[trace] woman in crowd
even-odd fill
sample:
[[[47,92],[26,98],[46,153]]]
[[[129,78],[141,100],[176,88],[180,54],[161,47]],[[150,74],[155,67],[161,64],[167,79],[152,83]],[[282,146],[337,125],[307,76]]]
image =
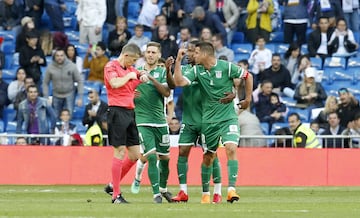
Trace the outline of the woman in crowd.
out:
[[[109,33],[108,42],[108,47],[110,51],[110,56],[117,56],[120,54],[123,47],[128,41],[131,37],[131,33],[130,32],[127,28],[127,19],[124,17],[117,17],[116,22],[116,28],[112,31]]]
[[[319,125],[320,128],[325,129],[329,126],[327,118],[328,118],[328,114],[329,114],[332,112],[336,112],[338,108],[338,102],[336,96],[333,96],[331,95],[327,97],[324,108],[315,119],[314,121],[315,121],[320,124]]]
[[[10,103],[14,103],[15,99],[17,94],[25,89],[25,83],[26,73],[24,68],[21,67],[17,69],[16,76],[16,80],[13,81],[9,84],[7,92],[8,92],[8,97],[10,101]]]

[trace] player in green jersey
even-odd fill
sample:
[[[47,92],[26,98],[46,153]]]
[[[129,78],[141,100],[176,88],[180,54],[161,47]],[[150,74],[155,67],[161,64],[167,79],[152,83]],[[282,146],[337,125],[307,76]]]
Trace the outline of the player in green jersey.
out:
[[[202,184],[209,184],[213,162],[216,156],[216,152],[220,138],[225,146],[228,162],[228,181],[229,179],[227,202],[233,202],[239,200],[239,196],[236,192],[235,187],[238,173],[237,146],[239,138],[239,128],[236,114],[232,104],[222,104],[219,100],[223,97],[224,93],[231,92],[234,84],[233,79],[239,78],[245,80],[245,88],[246,96],[244,100],[240,101],[239,107],[243,108],[247,108],[250,104],[253,85],[251,76],[248,72],[237,66],[229,62],[215,59],[214,48],[209,42],[201,42],[196,45],[194,57],[197,65],[182,74],[181,69],[181,60],[186,53],[186,49],[180,49],[175,62],[175,69],[174,78],[176,86],[186,86],[195,81],[199,83],[202,99],[202,126],[201,130],[203,147],[205,150],[203,157],[202,172]],[[209,201],[209,194],[203,193],[202,201]]]
[[[166,72],[165,68],[158,67],[157,64],[161,56],[161,47],[159,43],[155,42],[148,42],[145,53],[145,65],[137,70],[142,71],[146,71],[149,78],[149,82],[141,84],[136,88],[140,95],[135,100],[135,106],[136,123],[138,128],[141,148],[143,155],[142,161],[138,160],[137,165],[137,176],[142,167],[141,165],[146,161],[148,161],[148,175],[151,183],[154,196],[154,203],[162,203],[162,197],[164,197],[171,203],[171,193],[167,191],[167,183],[169,172],[169,154],[170,150],[168,126],[165,115],[164,97],[168,97],[170,94],[170,89],[166,82]],[[140,183],[136,178],[131,188],[139,187]],[[159,167],[157,167],[157,161],[159,158]]]

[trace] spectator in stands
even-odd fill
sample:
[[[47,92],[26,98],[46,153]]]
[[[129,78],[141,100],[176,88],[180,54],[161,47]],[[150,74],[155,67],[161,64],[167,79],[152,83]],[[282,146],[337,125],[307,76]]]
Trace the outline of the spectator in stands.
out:
[[[128,0],[117,0],[113,1],[115,2],[113,6],[115,8],[115,12],[117,16],[128,17]],[[141,2],[138,3],[141,5]]]
[[[352,0],[350,1],[341,1],[342,6],[341,7],[343,11],[344,19],[345,17],[346,22],[349,26],[352,31],[357,32],[359,31],[359,0]]]
[[[140,13],[138,17],[137,23],[143,25],[145,30],[146,31],[150,31],[155,19],[156,15],[160,14],[160,10],[158,6],[158,0],[143,0],[143,5],[141,9]]]
[[[254,85],[255,88],[258,83],[260,77],[258,76],[261,71],[263,71],[271,66],[272,55],[272,51],[265,47],[266,43],[265,38],[259,35],[256,41],[256,48],[252,51],[250,55],[249,62],[250,66],[252,66],[251,72],[255,75],[254,80],[256,83]]]
[[[340,125],[345,127],[348,128],[352,128],[353,126],[353,122],[351,121],[355,120],[355,116],[360,110],[359,101],[351,94],[347,88],[341,88],[338,90],[339,100],[340,98],[340,103],[338,106],[337,112],[339,116],[340,121]]]
[[[21,92],[25,90],[25,83],[26,73],[24,69],[25,68],[19,67],[16,72],[16,79],[9,84],[7,91],[9,100],[10,100],[10,103],[14,103],[16,96],[19,92]]]
[[[226,45],[228,44],[227,39],[227,34],[226,30],[218,16],[214,13],[209,11],[205,11],[203,7],[199,6],[196,6],[192,14],[192,23],[193,21],[192,28],[192,33],[195,37],[200,35],[200,31],[205,27],[206,27],[210,28],[212,33],[215,34],[220,34],[223,40],[223,44]]]
[[[2,0],[4,1],[0,1],[0,30],[16,31],[15,32],[16,34],[20,32],[20,22],[24,15],[24,10],[23,6],[19,1],[11,0]]]
[[[35,29],[35,25],[34,21],[32,17],[31,17],[26,16],[21,19],[21,29],[19,33],[16,37],[16,42],[15,51],[18,52],[19,52],[22,47],[26,45],[27,45],[26,36],[28,32],[36,30]]]
[[[150,42],[150,39],[146,36],[144,36],[144,29],[142,25],[141,24],[137,24],[135,27],[135,31],[134,29],[135,34],[130,38],[128,42],[129,44],[132,43],[136,44],[139,48],[141,48],[146,45],[148,44],[146,43]]]
[[[270,0],[266,0],[262,1],[258,0],[249,0],[249,2],[247,6],[248,16],[246,21],[247,31],[247,38],[251,43],[255,44],[257,41],[257,37],[260,36],[267,42],[270,40],[270,34],[272,31],[271,19],[271,15],[274,11],[274,9],[273,2]]]
[[[356,54],[359,46],[354,37],[354,35],[351,29],[348,29],[345,18],[339,18],[336,23],[336,27],[328,43],[329,54],[333,56],[340,57],[347,57],[352,56]]]
[[[343,17],[343,12],[341,6],[341,1],[337,0],[327,0],[325,1],[314,1],[314,2],[309,13],[311,26],[314,30],[317,28],[316,25],[317,22],[320,22],[321,17],[323,17],[328,18],[329,22],[329,26],[333,28],[336,24],[336,19]]]
[[[77,85],[78,100],[76,102],[79,107],[83,105],[82,99],[84,86],[83,81],[80,74],[77,69],[76,65],[67,59],[65,53],[64,49],[56,49],[53,56],[53,60],[51,64],[47,67],[45,74],[43,85],[43,92],[44,98],[49,98],[50,93],[49,88],[50,81],[52,84],[52,104],[56,117],[59,118],[60,112],[65,108],[69,110],[71,116],[74,108],[75,96],[75,88],[74,84],[76,81]]]
[[[283,138],[277,138],[274,143],[271,144],[270,147],[283,147],[281,148],[288,147],[292,147],[292,141],[291,139]],[[288,127],[283,127],[279,129],[277,129],[275,130],[274,135],[276,136],[285,135],[283,136],[289,135],[293,135]]]
[[[26,33],[26,38],[27,44],[20,49],[19,54],[19,62],[20,66],[24,68],[28,76],[33,78],[35,83],[38,87],[38,91],[40,91],[41,83],[41,66],[45,66],[47,65],[45,56],[41,48],[38,43],[39,37],[37,33],[33,31]]]
[[[307,26],[309,19],[307,8],[308,0],[296,0],[298,1],[285,0],[284,2],[283,0],[284,6],[284,11],[283,15],[284,25],[284,42],[289,44],[294,42],[294,34],[296,37],[297,43],[300,45],[306,43],[306,34]]]
[[[200,41],[202,41],[211,42],[213,34],[212,33],[211,29],[207,27],[205,27],[201,30],[200,37]]]
[[[310,33],[308,39],[308,48],[309,56],[312,57],[319,57],[323,59],[329,56],[329,54],[327,46],[333,32],[333,28],[329,28],[329,19],[326,17],[320,17],[319,19],[318,28],[317,28]]]
[[[115,29],[115,25],[117,16],[116,10],[116,6],[115,4],[117,0],[106,0],[106,18],[105,22],[107,26],[107,30],[110,32],[114,30]],[[125,17],[122,13],[121,15],[117,15],[120,17]]]
[[[290,44],[287,51],[285,52],[284,57],[282,60],[282,64],[287,68],[290,73],[291,78],[295,73],[296,70],[298,66],[298,62],[301,55],[300,49],[299,45],[295,42],[294,42]]]
[[[336,97],[332,95],[329,95],[326,100],[324,109],[322,110],[314,120],[318,123],[319,123],[320,128],[325,129],[326,129],[329,127],[328,118],[329,114],[337,111],[338,107],[338,102]]]
[[[8,92],[7,94],[9,84],[5,82],[2,78],[2,73],[3,75],[1,68],[0,70],[0,120],[2,117],[3,113],[3,109],[7,106],[9,102],[8,97]]]
[[[64,32],[56,31],[57,32],[53,32],[53,48],[60,48],[65,49],[69,43],[68,37]]]
[[[44,0],[44,4],[45,10],[49,17],[54,30],[63,32],[64,30],[63,12],[67,10],[66,5],[63,0]]]
[[[266,139],[260,138],[265,135],[264,134],[261,127],[259,119],[253,114],[248,110],[239,109],[238,121],[240,129],[240,134],[243,135],[254,135],[259,136],[259,138],[253,138],[249,139],[241,137],[239,141],[239,146],[242,147],[266,147],[267,145]]]
[[[226,57],[228,61],[233,62],[234,60],[234,54],[233,50],[229,49],[225,44],[225,47],[222,41],[222,38],[220,34],[215,34],[212,38],[212,43],[215,49],[215,54],[216,58],[219,58],[220,56],[224,56]]]
[[[87,80],[92,81],[97,81],[103,83],[104,81],[104,67],[109,60],[109,58],[105,55],[106,49],[106,44],[100,41],[96,44],[95,49],[95,51],[93,48],[89,48],[84,58],[84,63],[83,65],[84,69],[90,68],[90,72]],[[90,53],[92,57],[90,61],[89,59],[89,55]]]
[[[160,25],[158,31],[158,35],[160,40],[159,42],[161,46],[161,57],[166,59],[171,56],[174,57],[176,57],[178,49],[175,38],[171,37],[169,37],[169,33],[168,28],[166,25]]]
[[[5,59],[5,53],[4,55],[3,51],[0,50],[0,69],[6,68],[4,67],[6,66]],[[2,40],[0,36],[0,45],[1,47]]]
[[[82,80],[86,79],[85,78],[85,76],[83,74],[83,58],[78,55],[76,47],[72,44],[68,44],[68,45],[65,49],[66,55],[68,59],[72,62],[76,64],[78,71],[82,76]]]
[[[48,30],[43,30],[41,33],[39,40],[39,41],[41,48],[42,49],[45,56],[52,56],[54,47],[53,41],[53,37],[52,33]]]
[[[101,129],[101,130],[103,134],[107,134],[107,128],[104,123],[104,119],[102,118],[106,117],[107,113],[108,105],[103,101],[99,98],[99,94],[97,90],[93,89],[88,92],[88,95],[89,103],[86,105],[84,115],[82,119],[82,123],[85,127],[86,125],[88,129],[95,123],[97,123]]]
[[[292,75],[291,78],[291,83],[295,86],[301,82],[302,81],[303,81],[305,69],[306,69],[310,68],[312,64],[309,56],[307,55],[301,55],[298,59],[297,63],[296,64],[295,70]]]
[[[238,10],[237,6],[233,0],[209,0],[209,11],[213,12],[213,13],[217,14],[226,30],[227,34],[227,46],[230,46],[233,38],[233,36],[237,29],[237,23],[240,15],[240,11]]]
[[[34,20],[35,26],[39,28],[40,26],[41,28],[41,18],[43,14],[44,8],[44,1],[42,0],[26,0],[25,2],[24,0],[25,6],[25,15],[33,18]]]
[[[309,68],[305,70],[305,77],[303,82],[302,82],[296,87],[295,91],[294,98],[297,102],[297,106],[299,107],[308,108],[317,108],[322,107],[324,106],[324,102],[327,97],[327,95],[323,87],[320,83],[315,82],[316,72],[313,68]]]
[[[180,127],[180,122],[176,117],[172,117],[172,118],[169,123],[169,134],[172,135],[179,135],[180,129],[181,125]]]
[[[179,32],[180,28],[180,20],[178,17],[177,12],[175,6],[175,4],[173,0],[165,0],[164,4],[161,7],[161,11],[160,13],[166,16],[166,23],[167,23],[169,27],[169,31],[172,33],[177,32]],[[184,26],[186,27],[184,28],[190,28],[188,27]]]
[[[15,145],[27,145],[28,144],[25,137],[17,137],[15,143]]]
[[[160,14],[156,16],[155,19],[154,23],[152,27],[152,34],[151,41],[153,41],[158,42],[159,40],[158,32],[159,26],[163,25],[167,25],[167,23],[166,16],[164,14]],[[172,35],[173,36],[171,32],[170,35]],[[146,31],[145,27],[144,30]]]
[[[78,2],[78,6],[76,11],[77,19],[79,23],[79,28],[80,36],[79,43],[95,44],[97,42],[102,41],[102,30],[104,23],[106,19],[106,0],[82,0]]]
[[[320,128],[319,123],[314,120],[310,122],[310,129],[312,129],[316,135],[320,135],[322,133],[323,129]]]
[[[32,77],[26,77],[24,83],[24,90],[21,91],[17,93],[17,94],[14,100],[14,109],[17,110],[18,110],[18,107],[21,102],[27,98],[27,89],[30,85],[34,85],[35,84]]]
[[[354,115],[354,119],[352,122],[351,127],[349,127],[345,130],[343,134],[353,136],[359,136],[356,138],[351,138],[349,141],[349,147],[352,148],[360,148],[360,112],[358,112]]]
[[[179,48],[187,48],[188,42],[190,41],[191,37],[191,29],[187,27],[182,27],[180,30],[180,37],[177,41],[177,44]]]
[[[192,1],[184,0],[173,0],[174,2],[174,6],[176,13],[177,11],[177,16],[180,21],[180,27],[191,27],[193,23],[192,18],[192,14],[194,10],[197,6],[200,6],[205,9],[203,10],[208,10],[209,6],[209,1],[196,0]]]
[[[17,115],[17,124],[16,133],[19,134],[23,133],[32,134],[48,134],[53,132],[55,126],[56,118],[53,108],[51,106],[45,98],[39,97],[38,89],[36,85],[30,85],[27,89],[27,99],[20,103]],[[30,144],[35,144],[48,145],[49,143],[48,138],[42,138],[34,137],[30,139]],[[25,127],[23,130],[23,126]]]
[[[287,69],[286,67],[281,64],[281,59],[280,54],[276,53],[272,55],[271,63],[273,64],[269,67],[270,68],[265,69],[259,73],[258,78],[259,76],[259,81],[260,83],[264,81],[265,80],[269,80],[272,82],[273,86],[273,92],[280,94],[284,94],[287,96],[293,96],[293,85],[291,84],[291,80],[290,73]]]
[[[238,20],[238,24],[237,31],[244,32],[246,32],[246,20],[248,15],[247,8],[247,7],[249,0],[233,0],[235,4],[236,4],[238,9],[240,13],[239,19]]]
[[[340,120],[336,111],[334,111],[329,113],[327,117],[328,123],[328,125],[321,134],[322,135],[342,135],[346,128],[340,125]],[[348,145],[347,140],[339,138],[324,138],[322,142],[323,146],[323,148],[341,148],[348,147]]]
[[[128,41],[131,37],[132,36],[130,32],[127,28],[127,19],[124,17],[118,17],[117,16],[115,29],[109,33],[108,42],[108,47],[110,51],[110,56],[118,56],[121,52],[122,49],[124,45],[126,45]]]
[[[67,109],[62,109],[60,112],[60,121],[56,123],[54,131],[54,134],[57,136],[62,136],[56,138],[55,145],[71,146],[71,135],[75,134],[77,131],[76,125],[71,122],[71,114],[69,110]]]
[[[290,129],[293,134],[293,147],[298,148],[320,148],[322,147],[317,138],[313,130],[312,130],[301,122],[299,114],[295,113],[291,113],[288,117],[288,121]]]

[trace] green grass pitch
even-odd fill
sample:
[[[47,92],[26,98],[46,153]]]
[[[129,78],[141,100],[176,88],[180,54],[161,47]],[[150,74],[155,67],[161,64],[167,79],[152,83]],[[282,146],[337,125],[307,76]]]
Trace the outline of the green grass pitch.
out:
[[[360,217],[360,187],[237,187],[238,192],[241,196],[240,200],[232,204],[226,202],[226,188],[223,188],[223,203],[216,205],[211,204],[207,205],[200,205],[201,187],[193,186],[189,187],[189,194],[190,198],[188,203],[176,203],[170,204],[165,201],[161,204],[153,204],[150,186],[142,186],[139,194],[130,194],[130,186],[123,186],[122,190],[126,199],[132,203],[124,205],[115,205],[110,203],[110,197],[103,192],[103,186],[96,185],[90,186],[8,186],[2,185],[0,189],[0,218],[11,217],[34,217],[38,218],[49,217],[64,218],[77,217],[81,218],[110,217],[129,217],[133,218],[162,217],[176,218],[180,217],[193,218],[208,218],[219,217],[223,218],[248,217],[268,217],[281,218],[298,217],[329,218],[333,217],[339,218]],[[168,189],[175,195],[178,190],[177,185]]]

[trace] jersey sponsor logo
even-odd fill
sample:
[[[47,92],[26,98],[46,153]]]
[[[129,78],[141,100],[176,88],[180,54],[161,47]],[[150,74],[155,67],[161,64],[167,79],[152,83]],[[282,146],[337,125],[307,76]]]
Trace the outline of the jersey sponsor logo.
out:
[[[222,71],[215,71],[215,77],[219,79],[220,78],[222,78]]]
[[[230,125],[229,128],[230,132],[237,132],[238,130],[238,126],[236,125]]]
[[[159,78],[160,75],[159,72],[154,72],[153,78],[154,77],[155,78]]]
[[[163,144],[167,144],[171,142],[170,141],[169,135],[162,135],[162,142]]]

